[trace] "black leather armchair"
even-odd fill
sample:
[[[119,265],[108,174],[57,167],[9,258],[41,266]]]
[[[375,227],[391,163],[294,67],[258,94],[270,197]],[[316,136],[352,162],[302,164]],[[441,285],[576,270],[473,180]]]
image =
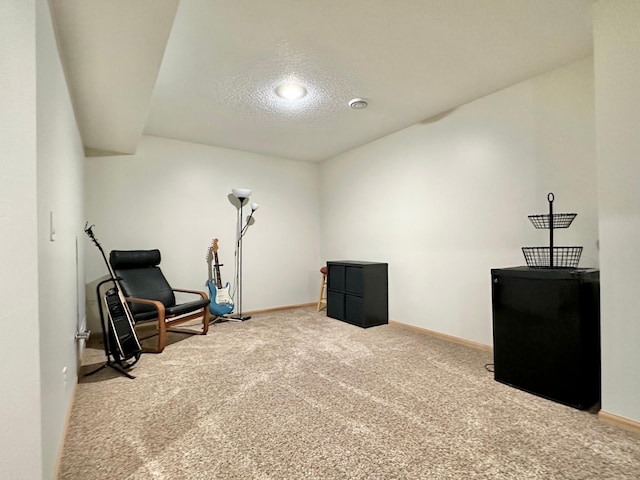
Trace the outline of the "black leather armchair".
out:
[[[136,325],[141,322],[158,321],[157,332],[158,340],[156,349],[145,348],[144,352],[161,353],[166,346],[166,333],[170,327],[202,317],[202,332],[195,332],[182,329],[178,330],[183,333],[200,333],[204,335],[208,332],[209,320],[209,298],[206,292],[183,289],[173,289],[168,283],[159,266],[161,259],[160,250],[153,250],[132,250],[128,251],[116,250],[110,252],[109,260],[115,275],[119,280],[120,288],[128,303]],[[199,295],[199,299],[185,303],[177,304],[174,292],[181,292]]]

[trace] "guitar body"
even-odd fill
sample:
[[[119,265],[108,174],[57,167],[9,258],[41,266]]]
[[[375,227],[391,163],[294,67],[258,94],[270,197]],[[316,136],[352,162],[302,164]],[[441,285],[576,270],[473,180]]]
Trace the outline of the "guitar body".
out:
[[[235,308],[229,293],[229,282],[224,287],[220,288],[210,279],[207,283],[211,299],[209,309],[212,315],[220,316],[231,313]]]
[[[104,301],[108,311],[109,327],[109,333],[112,334],[111,341],[111,345],[115,345],[117,352],[123,360],[127,360],[140,354],[142,350],[135,331],[131,314],[128,310],[128,306],[116,289],[112,288],[105,294]]]

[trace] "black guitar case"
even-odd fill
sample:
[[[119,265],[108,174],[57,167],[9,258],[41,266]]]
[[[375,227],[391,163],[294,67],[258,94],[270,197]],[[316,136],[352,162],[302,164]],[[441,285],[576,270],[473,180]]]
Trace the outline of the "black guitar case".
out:
[[[111,355],[117,363],[126,369],[132,367],[139,359],[142,350],[135,331],[133,318],[128,305],[120,290],[118,282],[102,248],[92,230],[93,226],[85,226],[85,232],[98,248],[108,269],[111,279],[99,284],[97,291],[104,282],[111,282],[114,286],[108,290],[102,299],[107,310],[108,318],[107,333],[105,337],[105,349],[107,356]],[[100,315],[104,311],[100,305]]]

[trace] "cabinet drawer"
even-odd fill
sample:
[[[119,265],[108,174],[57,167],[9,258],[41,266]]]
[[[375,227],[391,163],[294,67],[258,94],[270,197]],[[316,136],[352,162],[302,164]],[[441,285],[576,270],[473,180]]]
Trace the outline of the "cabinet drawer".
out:
[[[362,297],[355,296],[351,295],[345,295],[345,320],[350,323],[360,326],[364,326],[363,323],[363,301]]]
[[[345,320],[345,293],[333,291],[328,289],[327,294],[327,315],[330,317],[341,320]]]
[[[364,283],[363,270],[361,267],[357,267],[347,266],[345,270],[345,291],[350,294],[362,296],[364,291]]]
[[[345,291],[345,265],[334,265],[328,264],[328,281],[327,288],[332,290],[336,290]]]

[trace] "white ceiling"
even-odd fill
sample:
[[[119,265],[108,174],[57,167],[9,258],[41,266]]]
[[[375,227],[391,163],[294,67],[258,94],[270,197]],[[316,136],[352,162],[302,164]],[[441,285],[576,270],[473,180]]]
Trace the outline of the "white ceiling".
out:
[[[320,161],[452,109],[460,105],[592,53],[591,10],[594,0],[134,0],[50,0],[60,50],[86,151],[134,153],[141,133],[301,160]],[[273,93],[278,83],[294,79],[304,84],[309,94],[298,102],[284,101]],[[348,108],[348,101],[355,97],[365,98],[370,106],[362,111]]]

